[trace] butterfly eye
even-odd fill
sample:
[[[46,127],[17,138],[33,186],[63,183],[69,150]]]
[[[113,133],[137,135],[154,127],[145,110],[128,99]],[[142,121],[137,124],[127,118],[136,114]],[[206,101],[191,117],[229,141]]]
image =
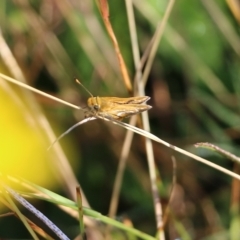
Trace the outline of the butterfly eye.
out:
[[[99,105],[95,105],[92,107],[96,110],[99,110]]]

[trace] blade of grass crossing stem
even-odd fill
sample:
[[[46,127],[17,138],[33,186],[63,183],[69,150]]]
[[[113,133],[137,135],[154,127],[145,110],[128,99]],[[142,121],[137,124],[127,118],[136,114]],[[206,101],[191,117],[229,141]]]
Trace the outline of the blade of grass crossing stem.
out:
[[[14,211],[20,219],[25,226],[32,237],[34,239],[39,239],[27,221],[25,217],[18,208],[11,198],[8,193],[10,192],[6,189],[7,188],[3,186],[5,189],[6,190],[2,192],[4,192],[4,196],[8,202],[11,206]]]
[[[80,187],[77,187],[76,190],[77,203],[79,216],[79,223],[80,231],[81,239],[85,239],[85,233],[83,221],[83,212],[82,201]]]
[[[23,198],[17,193],[13,190],[5,185],[2,184],[2,185],[9,194],[22,205],[26,208],[42,221],[60,238],[58,239],[65,240],[69,240],[69,239],[56,225],[43,214],[38,210],[31,204]]]

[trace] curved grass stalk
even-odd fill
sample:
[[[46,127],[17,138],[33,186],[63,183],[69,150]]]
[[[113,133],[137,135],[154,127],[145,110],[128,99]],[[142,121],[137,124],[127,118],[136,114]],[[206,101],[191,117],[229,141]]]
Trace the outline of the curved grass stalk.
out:
[[[69,239],[56,225],[43,214],[21,196],[16,192],[12,189],[4,184],[1,184],[4,189],[16,200],[27,209],[31,212],[38,218],[46,224],[61,240],[69,240]],[[33,239],[39,239],[37,238],[33,237],[35,238]],[[10,200],[9,198],[8,200]]]
[[[152,134],[144,130],[128,124],[126,123],[115,120],[112,120],[112,122],[118,125],[127,129],[129,129],[139,134],[152,140],[162,144],[182,154],[202,163],[218,170],[230,176],[239,180],[240,180],[240,175],[236,174],[235,173],[215,164],[196,155],[186,151],[173,145],[166,142]],[[109,119],[105,119],[103,120],[107,120]]]

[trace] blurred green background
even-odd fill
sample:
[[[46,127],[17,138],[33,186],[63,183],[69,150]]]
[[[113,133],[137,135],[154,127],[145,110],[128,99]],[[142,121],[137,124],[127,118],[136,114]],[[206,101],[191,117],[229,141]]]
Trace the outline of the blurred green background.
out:
[[[239,22],[240,10],[239,1],[182,0],[175,3],[158,49],[146,87],[146,95],[151,97],[149,104],[153,106],[149,113],[151,132],[165,141],[203,157],[230,170],[239,171],[238,165],[209,150],[195,149],[193,145],[198,142],[210,142],[232,153],[240,156],[239,146],[240,138],[239,112],[240,86],[240,49]],[[89,96],[85,90],[73,81],[76,76],[94,96],[105,96],[128,97],[128,93],[122,80],[116,55],[100,15],[97,2],[71,0],[25,1],[17,0],[11,1],[1,0],[0,5],[0,25],[1,29],[0,54],[0,72],[19,80],[23,76],[19,73],[18,67],[29,85],[79,106],[84,107]],[[177,163],[177,181],[170,205],[171,209],[165,229],[167,239],[239,239],[239,210],[240,187],[238,182],[218,171],[172,151],[161,145],[153,143],[156,165],[162,180],[160,195],[164,210],[169,201],[173,175],[171,156],[175,156]],[[41,126],[40,118],[36,116],[25,97],[25,93],[11,83],[8,90],[3,86],[7,83],[1,79],[1,117],[0,123],[1,131],[0,148],[9,148],[1,157],[2,162],[13,161],[12,169],[7,167],[4,171],[26,177],[65,196],[70,197],[66,184],[61,184],[63,178],[55,167],[49,166],[53,157],[44,151],[50,144],[46,137],[37,138],[38,134],[44,134],[44,130],[36,124],[21,123],[18,116],[10,115],[18,110],[25,120],[28,113]],[[82,125],[63,138],[60,142],[86,197],[92,208],[107,215],[119,158],[126,130],[109,123],[98,120]],[[155,219],[143,138],[136,135],[133,140],[122,187],[117,215],[118,219],[129,218],[137,229],[155,235]],[[153,35],[165,12],[168,1],[139,1],[133,0],[140,53],[144,53]],[[109,1],[110,19],[131,78],[134,79],[135,73],[125,1]],[[83,118],[83,113],[34,93],[34,103],[41,106],[40,112],[47,118],[57,136]],[[77,233],[78,223],[47,203],[37,202],[37,208],[48,216],[72,239]],[[0,238],[26,238],[28,234],[20,222],[12,217],[0,218]],[[17,154],[13,156],[11,151],[21,142],[21,151],[29,154],[25,156]],[[34,158],[39,158],[47,164],[38,171],[32,167],[38,161]],[[41,180],[30,177],[24,172],[44,176]],[[18,167],[23,163],[18,163],[20,155],[25,164],[21,172]],[[40,148],[35,147],[32,155],[27,152],[36,144]],[[15,231],[9,232],[6,226],[14,226]],[[127,239],[121,233],[116,239]],[[7,106],[8,101],[13,101],[13,107]],[[24,109],[19,106],[19,102],[24,105]],[[14,91],[10,97],[9,91]],[[30,129],[24,129],[26,124]],[[24,134],[27,139],[21,139]],[[12,58],[17,61],[14,65]]]

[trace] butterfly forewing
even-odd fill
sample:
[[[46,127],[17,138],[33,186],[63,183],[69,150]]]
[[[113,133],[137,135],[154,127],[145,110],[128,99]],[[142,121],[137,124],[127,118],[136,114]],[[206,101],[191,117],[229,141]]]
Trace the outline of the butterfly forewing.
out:
[[[110,97],[101,97],[101,101],[104,102],[110,102],[118,104],[140,104],[144,103],[150,99],[150,97],[146,96],[142,96],[144,97],[134,97],[126,98]]]
[[[128,106],[127,104],[127,109],[125,105],[120,105],[117,107],[113,109],[109,112],[100,112],[97,114],[102,115],[103,115],[108,118],[114,118],[112,119],[122,120],[123,118],[127,118],[131,116],[142,112],[147,110],[151,109],[151,106],[147,105],[135,104],[129,104]]]

